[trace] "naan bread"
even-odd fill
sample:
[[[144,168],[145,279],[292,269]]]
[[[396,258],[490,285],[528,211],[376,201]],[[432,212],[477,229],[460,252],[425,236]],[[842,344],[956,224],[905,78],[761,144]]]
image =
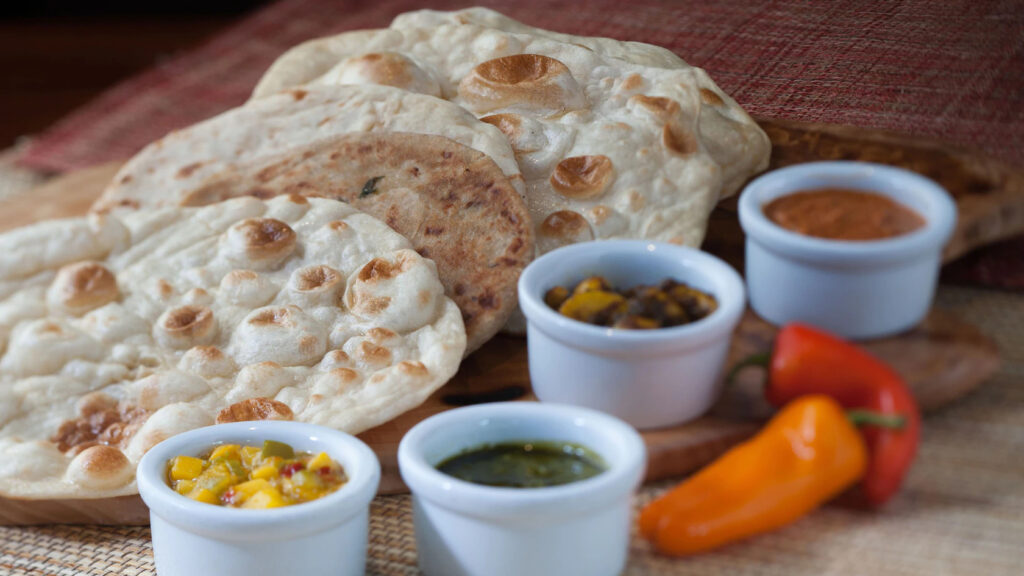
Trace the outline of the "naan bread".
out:
[[[748,115],[701,71],[657,48],[605,39],[580,38],[535,30],[490,12],[472,11],[451,15],[423,12],[400,16],[389,29],[352,32],[308,42],[289,50],[272,65],[253,93],[257,99],[297,85],[387,84],[418,91],[429,84],[429,91],[463,106],[507,135],[527,183],[527,195],[539,253],[579,241],[618,237],[654,239],[695,246],[701,243],[709,214],[718,200],[735,192],[748,177],[768,166],[769,140]]]
[[[481,152],[493,160],[518,190],[522,191],[522,179],[512,151],[498,130],[481,122],[461,108],[439,99],[390,87],[372,86],[328,86],[290,91],[250,103],[189,127],[175,131],[149,145],[130,160],[118,173],[93,208],[100,211],[123,207],[179,206],[187,196],[212,180],[222,178],[238,170],[239,165],[260,161],[345,134],[364,132],[408,132],[441,136]]]
[[[446,292],[461,309],[468,339],[467,354],[486,342],[502,327],[516,308],[516,282],[533,255],[533,237],[527,205],[489,157],[447,138],[423,134],[376,132],[343,135],[251,164],[240,165],[225,178],[212,180],[183,199],[186,205],[204,205],[243,195],[270,196],[289,193],[318,194],[342,200],[386,223],[410,240],[417,252],[434,260]]]
[[[459,308],[445,296],[433,263],[415,252],[408,241],[381,222],[342,202],[294,195],[263,201],[248,196],[203,208],[168,208],[45,222],[0,235],[0,281],[5,291],[0,303],[0,497],[41,499],[108,497],[134,493],[134,465],[152,445],[174,434],[216,422],[269,418],[300,420],[356,433],[389,420],[421,403],[456,372],[466,345]]]
[[[142,208],[184,205],[198,206],[245,194],[265,198],[284,193],[331,197],[351,202],[412,240],[414,248],[435,261],[447,293],[462,310],[469,341],[468,354],[495,335],[517,308],[516,283],[519,274],[533,256],[533,234],[526,205],[521,196],[523,181],[509,144],[499,129],[479,121],[462,108],[439,99],[384,86],[309,87],[251,103],[191,127],[173,133],[145,148],[120,171],[93,209]]]
[[[394,19],[390,27],[398,29],[407,28],[424,28],[447,24],[472,24],[518,34],[538,36],[585,47],[600,54],[645,66],[673,69],[689,67],[686,63],[673,52],[663,47],[640,42],[624,41],[601,37],[589,37],[556,32],[530,26],[508,17],[496,11],[482,7],[473,7],[465,9],[452,11],[420,10],[400,14]]]

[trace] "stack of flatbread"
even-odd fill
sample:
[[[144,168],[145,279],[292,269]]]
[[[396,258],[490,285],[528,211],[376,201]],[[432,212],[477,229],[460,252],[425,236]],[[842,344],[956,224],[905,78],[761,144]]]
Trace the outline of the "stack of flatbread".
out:
[[[0,485],[7,497],[117,495],[131,491],[135,463],[153,445],[175,433],[217,422],[265,418],[295,419],[356,431],[378,425],[417,405],[455,373],[466,345],[459,308],[445,295],[433,262],[414,252],[409,241],[383,223],[339,201],[292,195],[270,199],[240,198],[202,208],[172,208],[44,222],[0,236],[3,297],[0,309],[4,353],[0,361],[0,451]]]
[[[353,32],[308,42],[286,53],[271,67],[246,105],[167,136],[144,149],[120,171],[88,217],[39,223],[0,236],[0,497],[33,499],[100,498],[133,493],[135,463],[151,446],[170,435],[217,422],[271,418],[311,421],[357,434],[420,404],[455,373],[462,357],[486,342],[516,314],[515,284],[522,270],[535,255],[572,242],[621,237],[654,239],[698,246],[712,207],[767,164],[769,141],[752,120],[702,72],[666,50],[645,44],[564,35],[525,26],[489,10],[471,9],[452,13],[423,11],[400,15],[388,29]]]
[[[451,100],[503,131],[508,138],[527,184],[527,197],[541,253],[566,243],[600,238],[639,237],[700,246],[709,213],[720,198],[733,194],[750,175],[766,168],[771,145],[756,123],[701,70],[690,66],[667,50],[644,44],[558,34],[529,27],[489,10],[478,8],[455,12],[418,11],[398,16],[389,29],[351,32],[302,44],[283,55],[260,80],[253,97],[264,97],[294,86],[386,84]]]

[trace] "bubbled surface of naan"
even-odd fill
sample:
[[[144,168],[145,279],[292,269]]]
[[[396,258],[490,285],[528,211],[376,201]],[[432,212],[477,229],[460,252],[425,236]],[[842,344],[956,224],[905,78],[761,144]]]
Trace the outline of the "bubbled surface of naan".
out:
[[[42,223],[0,235],[0,246],[14,246],[13,264],[0,270],[0,283],[12,287],[0,301],[0,427],[0,496],[27,498],[106,497],[134,492],[134,464],[157,442],[183,431],[243,415],[314,422],[356,433],[389,420],[420,403],[455,373],[466,343],[460,312],[444,294],[433,264],[410,249],[409,242],[382,223],[339,201],[284,195],[267,201],[243,197],[205,208],[174,208]],[[78,240],[70,260],[53,243]]]
[[[489,10],[477,8],[453,12],[417,11],[398,16],[389,29],[356,31],[309,41],[286,52],[271,67],[254,90],[254,98],[268,97],[290,87],[373,82],[373,55],[400,55],[405,76],[437,78],[442,97],[467,108],[482,120],[500,129],[508,138],[524,176],[538,254],[580,240],[614,238],[645,238],[699,247],[711,211],[719,200],[736,192],[745,179],[767,167],[770,146],[766,135],[733,100],[718,88],[703,70],[690,66],[666,49],[644,44],[555,33],[527,26]],[[362,75],[348,72],[358,60]],[[399,64],[397,58],[382,59],[392,68]]]

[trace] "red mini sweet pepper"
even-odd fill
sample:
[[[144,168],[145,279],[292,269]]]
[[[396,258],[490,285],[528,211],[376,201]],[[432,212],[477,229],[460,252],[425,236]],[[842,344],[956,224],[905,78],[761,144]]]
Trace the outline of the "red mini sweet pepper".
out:
[[[862,409],[905,419],[903,425],[897,429],[867,425],[861,429],[870,453],[867,471],[854,497],[860,504],[874,508],[882,506],[898,491],[915,457],[921,431],[921,417],[916,403],[903,380],[896,372],[861,348],[821,330],[802,324],[790,324],[782,328],[776,338],[771,356],[749,359],[736,368],[751,364],[767,364],[768,374],[765,396],[772,405],[780,407],[801,396],[815,394],[827,394],[848,410]]]

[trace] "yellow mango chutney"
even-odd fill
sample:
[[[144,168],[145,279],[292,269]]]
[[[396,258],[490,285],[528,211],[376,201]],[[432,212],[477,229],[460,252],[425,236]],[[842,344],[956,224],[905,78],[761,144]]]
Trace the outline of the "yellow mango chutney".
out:
[[[167,462],[167,480],[172,489],[189,498],[210,504],[243,509],[261,509],[281,507],[315,500],[335,491],[348,481],[343,468],[325,453],[296,452],[289,444],[268,440],[261,447],[230,444],[218,445],[201,457],[178,455]]]

